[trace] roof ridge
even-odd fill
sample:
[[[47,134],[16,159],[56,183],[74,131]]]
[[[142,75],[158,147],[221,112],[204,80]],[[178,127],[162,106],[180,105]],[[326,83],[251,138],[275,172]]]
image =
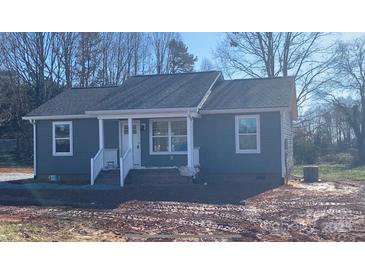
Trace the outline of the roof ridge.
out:
[[[198,74],[207,73],[218,72],[222,72],[218,70],[211,70],[209,71],[203,71],[189,72],[173,73],[154,74],[137,75],[130,76],[130,78],[135,77],[145,77],[160,76],[164,76],[177,75],[181,75]]]
[[[225,79],[222,81],[240,81],[257,80],[269,80],[286,79],[288,78],[295,79],[295,76],[280,76],[278,77],[268,77],[256,78],[252,78],[236,79]]]
[[[109,85],[105,86],[98,86],[82,87],[76,87],[66,88],[66,90],[81,89],[91,89],[106,88],[115,88],[120,86],[118,85]]]

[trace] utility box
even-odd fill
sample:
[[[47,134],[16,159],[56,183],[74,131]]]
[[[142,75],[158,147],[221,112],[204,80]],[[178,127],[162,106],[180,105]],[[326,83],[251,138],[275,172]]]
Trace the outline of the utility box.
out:
[[[303,167],[303,171],[304,181],[307,182],[318,182],[319,178],[319,167],[317,166],[305,166]]]

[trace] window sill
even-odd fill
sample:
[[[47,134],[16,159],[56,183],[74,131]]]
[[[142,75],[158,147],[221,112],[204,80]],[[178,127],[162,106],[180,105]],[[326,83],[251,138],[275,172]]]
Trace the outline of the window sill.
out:
[[[260,150],[236,150],[236,154],[259,154],[261,153]]]
[[[69,156],[73,156],[73,153],[54,153],[53,156],[55,157],[59,157],[62,156],[60,157],[67,156],[65,157]]]

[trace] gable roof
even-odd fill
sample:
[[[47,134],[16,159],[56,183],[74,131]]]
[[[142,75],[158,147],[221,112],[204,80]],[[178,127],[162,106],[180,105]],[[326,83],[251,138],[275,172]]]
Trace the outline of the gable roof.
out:
[[[295,95],[295,82],[293,77],[286,77],[284,78],[265,78],[253,79],[231,80],[222,80],[217,82],[213,88],[210,95],[203,106],[202,110],[240,109],[257,108],[271,108],[290,107],[293,101],[292,100]]]
[[[182,108],[190,108],[197,107],[207,92],[220,74],[220,72],[214,71],[210,72],[187,73],[175,74],[151,75],[130,77],[118,92],[106,97],[98,104],[89,110],[119,110],[142,109]]]
[[[182,108],[190,108],[197,107],[213,84],[221,74],[219,71],[210,71],[206,72],[200,72],[173,74],[150,75],[140,76],[132,76],[119,87],[89,88],[74,88],[61,93],[28,114],[26,116],[74,115],[77,114],[85,114],[85,111],[122,110],[145,109]]]
[[[224,80],[219,71],[138,76],[131,77],[120,86],[93,88],[75,88],[66,90],[26,115],[26,119],[39,116],[50,116],[83,115],[103,111],[157,110],[186,109],[197,109],[201,107],[202,111],[224,110],[291,107],[296,112],[295,93],[295,82],[293,77],[279,78],[269,78],[234,80]]]

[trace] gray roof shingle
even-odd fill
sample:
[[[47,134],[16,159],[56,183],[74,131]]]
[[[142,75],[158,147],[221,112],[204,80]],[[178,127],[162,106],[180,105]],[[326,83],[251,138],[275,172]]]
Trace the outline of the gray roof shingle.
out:
[[[59,94],[26,115],[27,116],[41,116],[64,115],[72,115],[85,114],[85,111],[90,109],[103,100],[107,96],[117,92],[119,88],[117,87],[108,87],[106,88],[83,88],[69,89]]]
[[[75,115],[83,114],[87,111],[114,110],[152,109],[197,107],[210,87],[221,74],[218,70],[208,72],[202,72],[175,74],[137,76],[131,77],[122,85],[117,87],[85,88],[75,88],[64,91],[28,114],[27,117],[37,116]],[[213,87],[210,95],[204,104],[202,110],[256,108],[290,107],[295,89],[294,78],[271,78],[236,80],[225,80],[221,76]]]
[[[61,93],[31,112],[25,116],[73,115],[78,114],[85,114],[85,111],[112,110],[148,109],[165,108],[182,108],[197,107],[212,84],[221,73],[218,71],[210,71],[208,72],[201,72],[174,74],[135,76],[131,77],[120,86],[116,87],[90,88],[74,88]]]
[[[226,80],[218,81],[213,88],[211,93],[204,105],[202,109],[206,110],[233,109],[256,108],[290,107],[291,106],[294,90],[295,92],[295,82],[293,77],[286,77],[284,78],[268,78],[254,79],[232,80]]]
[[[129,78],[121,87],[120,91],[106,97],[98,104],[89,110],[115,110],[138,109],[180,108],[197,107],[214,81],[221,73],[214,70],[210,72],[187,73],[175,74],[155,75],[137,76]]]

